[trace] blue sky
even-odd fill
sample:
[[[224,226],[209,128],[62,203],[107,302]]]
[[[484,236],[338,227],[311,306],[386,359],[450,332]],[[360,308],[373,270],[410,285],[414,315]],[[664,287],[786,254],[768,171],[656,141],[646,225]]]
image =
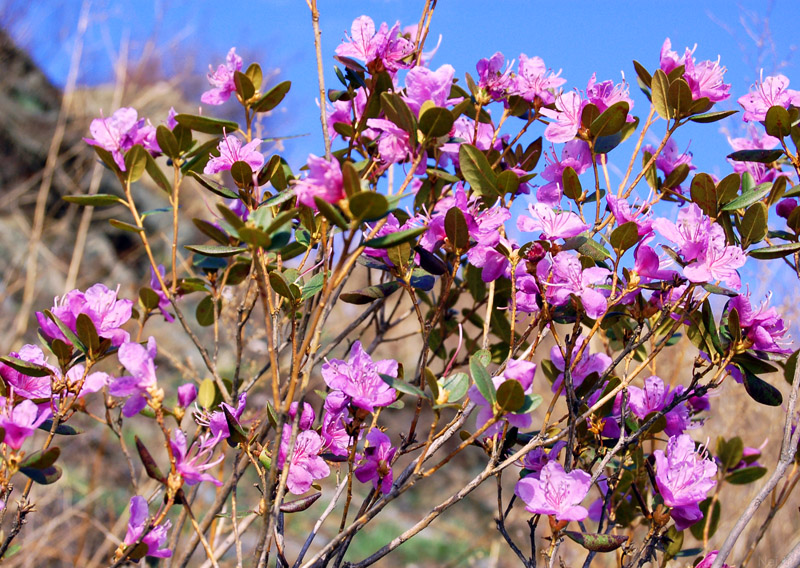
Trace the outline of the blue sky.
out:
[[[631,60],[636,59],[652,70],[657,67],[661,45],[668,36],[678,52],[697,43],[697,59],[721,59],[732,87],[732,98],[716,107],[720,110],[738,108],[734,100],[746,92],[762,66],[767,75],[779,69],[791,79],[797,74],[793,58],[795,35],[792,23],[796,2],[731,1],[613,2],[578,1],[546,2],[499,0],[439,0],[427,46],[431,49],[442,35],[441,45],[431,65],[452,64],[463,84],[464,72],[475,74],[475,62],[500,50],[509,59],[517,59],[520,53],[539,56],[566,79],[565,89],[583,88],[594,71],[598,80],[627,78],[636,104],[632,114],[645,116],[649,104],[637,88]],[[291,80],[294,86],[284,102],[272,136],[309,134],[286,142],[285,156],[296,169],[310,153],[323,153],[317,105],[318,90],[310,13],[303,0],[248,1],[244,2],[163,0],[98,0],[93,2],[80,79],[83,84],[100,84],[113,78],[111,61],[125,33],[131,38],[131,60],[138,59],[150,38],[172,69],[202,77],[209,65],[222,62],[229,48],[235,45],[247,63],[257,61],[266,69],[278,69],[280,80]],[[8,0],[5,11],[13,14],[11,32],[28,49],[57,85],[65,82],[81,1],[24,3]],[[350,28],[353,19],[365,13],[379,23],[400,21],[403,26],[417,22],[424,2],[404,0],[319,0],[326,87],[337,87],[331,56]],[[689,125],[675,136],[681,148],[689,147],[700,170],[723,176],[731,171],[723,156],[730,151],[721,128],[739,129],[739,118],[712,125]],[[648,142],[655,143],[665,127],[657,123]],[[617,153],[619,168],[624,168],[626,153],[623,145]],[[195,113],[197,107],[177,110]],[[764,35],[766,16],[770,33]]]

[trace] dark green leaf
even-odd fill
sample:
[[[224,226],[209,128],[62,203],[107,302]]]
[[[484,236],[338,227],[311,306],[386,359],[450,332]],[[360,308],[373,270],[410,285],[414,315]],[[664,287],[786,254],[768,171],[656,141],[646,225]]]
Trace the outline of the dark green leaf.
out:
[[[291,301],[295,301],[295,298],[289,283],[285,277],[277,271],[269,272],[269,281],[273,290],[281,296]]]
[[[470,357],[469,362],[470,373],[477,388],[486,401],[493,405],[496,400],[496,391],[492,380],[486,367],[481,360],[485,358],[483,354],[476,353]]]
[[[98,355],[100,348],[100,339],[96,328],[90,317],[83,312],[76,317],[76,332],[81,342],[89,348],[89,353],[92,355]]]
[[[681,118],[690,114],[693,101],[691,89],[685,79],[679,78],[671,83],[668,90],[667,97],[668,104],[673,117],[677,118]]]
[[[259,228],[249,226],[245,226],[238,229],[238,233],[241,240],[254,246],[266,249],[270,247],[272,240],[269,235]]]
[[[202,326],[206,327],[213,324],[215,319],[215,303],[211,295],[207,295],[198,303],[195,314],[197,322]]]
[[[82,430],[66,424],[60,424],[56,427],[55,434],[62,435],[78,435],[84,432]],[[53,421],[50,419],[46,419],[48,420],[43,421],[39,428],[41,430],[48,432],[52,431]]]
[[[383,218],[388,213],[389,207],[388,201],[384,195],[370,191],[363,191],[355,194],[348,199],[348,204],[352,219],[357,222],[366,221],[373,221]]]
[[[192,220],[197,229],[220,244],[227,245],[229,244],[229,238],[225,233],[216,226],[204,220],[196,218],[193,218]]]
[[[60,467],[55,465],[48,468],[40,470],[38,469],[24,468],[20,468],[20,472],[38,484],[43,485],[48,485],[54,483],[60,479],[62,475],[62,471]]]
[[[145,309],[149,310],[153,310],[158,307],[160,302],[160,298],[158,294],[152,289],[148,287],[142,287],[139,291],[139,298],[141,302]]]
[[[635,60],[633,60],[634,69],[639,79],[645,86],[649,88],[651,84],[652,80],[652,76],[642,64]]]
[[[184,248],[201,255],[209,257],[229,257],[247,251],[247,247],[220,246],[214,245],[185,245]]]
[[[231,165],[230,172],[236,184],[240,187],[248,187],[253,185],[253,172],[249,164],[243,161],[236,161]]]
[[[21,467],[39,470],[43,470],[48,468],[55,464],[61,452],[59,447],[53,446],[46,450],[38,450],[25,455],[24,459],[21,461],[20,466]]]
[[[178,124],[194,131],[213,135],[230,134],[238,130],[239,126],[236,122],[203,116],[184,114],[178,114],[174,117]]]
[[[145,230],[132,224],[115,219],[109,219],[109,223],[112,227],[129,232],[140,233]]]
[[[239,199],[239,197],[236,193],[219,183],[210,178],[198,173],[194,171],[189,171],[188,175],[196,179],[203,187],[222,197],[229,199]]]
[[[283,81],[268,91],[252,105],[252,109],[257,112],[267,112],[275,108],[285,97],[291,87],[291,81]]]
[[[44,377],[52,374],[52,371],[46,367],[25,361],[9,356],[0,356],[0,361],[23,375],[31,377]]]
[[[379,374],[380,378],[387,384],[399,392],[402,393],[423,398],[427,398],[426,394],[418,388],[406,382],[394,377],[384,374]]]
[[[742,195],[723,205],[721,209],[724,211],[729,211],[746,208],[765,197],[772,190],[772,183],[768,182],[760,184],[748,191],[743,190]]]
[[[417,122],[415,116],[401,96],[394,92],[383,92],[381,95],[381,107],[387,119],[409,134],[409,141],[412,147],[416,147],[416,140]]]
[[[740,226],[741,245],[743,249],[748,247],[751,244],[759,242],[764,239],[767,233],[767,218],[768,214],[767,207],[763,202],[756,202],[747,209],[742,219]]]
[[[456,207],[452,207],[447,211],[445,219],[445,233],[454,251],[465,251],[469,246],[469,231],[465,217],[460,208]]]
[[[135,437],[135,444],[139,455],[148,476],[153,479],[162,483],[166,482],[166,478],[160,470],[157,464],[147,448],[137,435]]]
[[[743,369],[743,380],[746,391],[755,401],[768,406],[780,406],[783,401],[780,391],[768,383],[758,377],[746,369]]]
[[[428,227],[418,227],[411,229],[390,233],[386,235],[367,240],[362,245],[365,247],[382,249],[386,249],[404,243],[413,241],[420,235],[426,231]]]
[[[783,150],[776,149],[774,150],[742,150],[736,151],[728,155],[727,158],[736,161],[767,163],[771,163],[776,161],[784,154]]]
[[[341,293],[340,298],[343,302],[352,304],[361,305],[367,304],[379,299],[387,297],[400,287],[399,283],[393,281],[388,282],[376,285],[357,290]]]
[[[578,176],[574,169],[568,166],[562,171],[562,183],[564,195],[570,199],[577,200],[583,193],[582,187]]]
[[[615,550],[627,542],[629,537],[627,536],[606,534],[582,533],[574,531],[564,531],[563,533],[575,542],[579,544],[586,549],[595,552],[609,552]]]
[[[63,199],[68,202],[80,205],[97,207],[108,206],[119,204],[127,205],[127,202],[121,198],[110,194],[96,194],[94,195],[72,195],[64,196]]]
[[[450,111],[444,108],[434,107],[426,110],[421,116],[419,122],[419,128],[422,133],[430,138],[437,138],[449,134],[454,124],[454,118]]]
[[[629,221],[617,227],[610,235],[610,242],[613,248],[620,254],[633,247],[639,242],[640,238],[638,232],[638,227],[636,223],[632,221]]]
[[[752,257],[758,259],[767,260],[781,258],[800,251],[800,243],[789,243],[787,244],[777,245],[751,250],[748,254]]]
[[[316,492],[306,497],[302,497],[288,502],[283,502],[280,506],[280,511],[284,513],[293,513],[305,511],[309,508],[322,496],[322,492]]]
[[[471,188],[480,195],[491,196],[497,195],[497,177],[484,153],[474,146],[469,144],[463,143],[459,149],[459,161],[461,170],[465,180],[469,183]]]
[[[624,101],[619,101],[609,107],[593,120],[589,128],[591,135],[596,138],[617,134],[625,124],[629,110],[629,104]]]
[[[348,161],[343,162],[341,167],[343,176],[343,183],[346,195],[350,197],[362,191],[360,175],[354,166],[352,162]]]
[[[704,533],[707,520],[708,511],[712,498],[709,497],[702,501],[699,506],[703,516],[702,520],[694,524],[690,527],[690,531],[695,538],[701,541],[703,540]],[[716,532],[720,518],[721,508],[719,500],[717,500],[714,504],[711,514],[711,517],[708,534],[708,538],[711,538]]]
[[[66,339],[76,348],[86,355],[87,349],[74,332],[67,325],[51,312],[48,310],[44,310],[44,314],[55,323]]]
[[[689,120],[699,123],[711,123],[716,122],[739,112],[738,110],[729,110],[727,111],[710,112],[708,113],[700,114],[690,117]]]
[[[767,472],[767,468],[756,466],[749,466],[737,470],[729,474],[725,479],[726,482],[735,485],[743,485],[751,483],[763,477]]]
[[[234,83],[237,93],[243,101],[249,100],[255,93],[255,88],[249,77],[240,71],[234,71]]]
[[[320,214],[334,225],[345,231],[349,225],[343,216],[334,205],[318,197],[314,197],[314,201]]]
[[[669,81],[666,75],[661,69],[657,69],[653,75],[651,83],[652,95],[652,103],[660,117],[664,119],[669,119],[673,117],[668,102]]]
[[[142,145],[136,144],[127,151],[124,158],[126,169],[126,174],[127,178],[130,182],[134,182],[141,178],[146,168],[147,162],[147,152]]]
[[[582,254],[596,261],[603,261],[612,257],[611,253],[600,244],[589,237],[585,233],[577,236],[566,239],[564,248],[568,250],[576,250]]]
[[[518,411],[525,405],[525,395],[523,386],[519,381],[512,379],[508,379],[499,385],[496,392],[497,402],[499,408],[503,411],[513,413]]]
[[[778,138],[784,138],[790,134],[792,126],[788,111],[784,107],[775,105],[769,108],[766,114],[765,121],[765,130],[768,135]]]

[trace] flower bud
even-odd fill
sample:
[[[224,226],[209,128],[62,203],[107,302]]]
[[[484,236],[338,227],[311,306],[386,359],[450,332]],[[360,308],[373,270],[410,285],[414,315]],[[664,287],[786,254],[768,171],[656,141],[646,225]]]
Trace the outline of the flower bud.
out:
[[[196,399],[197,395],[197,389],[194,383],[187,383],[178,387],[178,402],[179,406],[183,408],[187,408]]]

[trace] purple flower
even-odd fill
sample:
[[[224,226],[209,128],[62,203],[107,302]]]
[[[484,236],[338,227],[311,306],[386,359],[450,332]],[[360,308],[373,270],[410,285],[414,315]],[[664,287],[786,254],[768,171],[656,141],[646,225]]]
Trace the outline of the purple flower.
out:
[[[798,205],[797,199],[792,198],[788,198],[780,200],[776,207],[776,212],[781,218],[788,219],[790,215]]]
[[[529,361],[510,359],[502,374],[493,377],[492,381],[496,389],[507,380],[516,380],[521,384],[526,394],[530,394],[537,365]],[[476,428],[480,428],[494,416],[494,408],[483,396],[475,384],[467,391],[471,401],[478,406],[476,421]],[[503,416],[511,426],[521,429],[531,428],[532,418],[528,413],[522,414],[508,413]],[[503,431],[501,423],[495,423],[484,432],[483,437],[490,437]]]
[[[653,226],[665,237],[678,245],[681,254],[689,264],[683,268],[684,276],[692,282],[702,283],[720,280],[733,287],[739,288],[741,284],[736,269],[744,265],[747,257],[739,246],[726,246],[724,231],[718,224],[712,223],[696,204],[691,204],[679,212],[677,224],[662,218],[654,220]]]
[[[309,172],[306,178],[295,182],[293,186],[297,199],[297,205],[302,204],[312,209],[318,210],[313,198],[317,197],[329,203],[335,203],[345,197],[341,168],[337,159],[333,158],[329,161],[324,158],[310,154],[308,160]]]
[[[713,103],[725,100],[730,96],[730,89],[731,85],[723,82],[723,78],[726,68],[720,65],[719,58],[715,61],[707,60],[695,63],[694,58],[690,57],[687,48],[684,77],[688,84],[692,92],[693,101],[706,97]]]
[[[131,318],[133,301],[125,299],[117,299],[118,290],[110,290],[102,284],[98,283],[87,289],[85,293],[78,290],[72,290],[60,298],[56,297],[51,313],[59,319],[71,330],[76,333],[76,321],[79,314],[86,314],[92,321],[100,337],[110,339],[113,346],[118,346],[129,340],[129,333],[120,328]],[[42,312],[37,312],[36,316],[39,324],[46,336],[51,339],[59,339],[71,344],[54,322]]]
[[[580,299],[588,317],[596,319],[606,312],[607,307],[606,290],[598,290],[593,287],[605,283],[610,275],[610,270],[599,267],[583,268],[577,256],[562,251],[549,262],[543,260],[536,266],[540,281],[546,286],[546,298],[553,306],[561,306],[569,303],[572,295]]]
[[[329,106],[328,115],[328,132],[333,140],[338,134],[333,126],[339,122],[350,125],[355,125],[361,118],[366,106],[367,96],[365,89],[357,89],[355,99],[345,101],[341,100],[335,101]]]
[[[680,153],[677,144],[673,138],[670,138],[665,145],[661,152],[656,158],[655,164],[656,168],[664,174],[665,178],[671,174],[674,169],[683,164],[687,164],[690,171],[697,169],[691,162],[693,155],[687,151]],[[646,145],[642,151],[654,155],[657,148],[651,145]],[[676,186],[673,190],[679,193],[683,193],[681,186]]]
[[[401,226],[394,214],[389,214],[384,224],[375,235],[375,238],[384,236],[412,228],[414,225],[414,218],[410,218]],[[390,260],[386,249],[380,249],[365,247],[363,254],[376,258],[382,259],[387,265],[394,266]]]
[[[178,404],[181,408],[186,408],[197,398],[197,389],[194,383],[186,383],[177,388]]]
[[[207,434],[198,438],[188,449],[185,434],[179,429],[175,429],[170,443],[176,464],[176,469],[187,485],[193,485],[207,480],[219,487],[223,483],[205,471],[214,467],[225,458],[222,454],[216,460],[210,461],[216,444],[218,440]],[[190,458],[191,450],[195,450],[194,456]]]
[[[664,269],[664,266],[668,265],[669,261],[662,262],[659,258],[654,249],[646,245],[639,245],[634,252],[635,262],[633,271],[639,278],[639,283],[648,283],[655,280],[671,280],[675,275],[675,271]]]
[[[94,119],[90,125],[90,132],[93,138],[83,138],[88,144],[102,148],[111,153],[114,160],[122,172],[126,171],[124,160],[124,154],[136,144],[140,144],[152,154],[161,153],[155,138],[156,129],[145,119],[139,119],[136,109],[128,107],[123,107],[114,112],[111,117]]]
[[[0,396],[0,426],[6,434],[2,442],[16,450],[20,449],[25,440],[32,435],[39,426],[52,415],[52,410],[48,407],[40,407],[30,400],[24,400],[13,407],[13,394],[8,398]]]
[[[545,447],[541,446],[536,447],[525,455],[522,462],[522,466],[526,477],[531,477],[535,479],[539,479],[541,471],[548,462],[553,461],[557,461],[559,452],[568,445],[563,440],[555,443],[549,451]]]
[[[323,445],[323,441],[319,434],[312,430],[305,430],[297,434],[289,464],[289,471],[287,481],[287,490],[293,494],[299,495],[308,491],[314,480],[326,478],[330,473],[330,469],[327,464],[319,455]],[[278,459],[278,467],[282,468],[286,462],[291,436],[291,426],[285,424]]]
[[[527,511],[537,514],[552,515],[558,520],[571,521],[583,521],[588,515],[587,509],[580,505],[587,495],[591,485],[591,476],[584,471],[576,469],[566,474],[562,465],[556,461],[549,461],[542,469],[538,479],[531,476],[521,479],[516,485],[515,494],[525,502]]]
[[[650,376],[644,380],[644,389],[633,386],[628,387],[629,400],[627,404],[634,415],[642,421],[652,413],[661,411],[672,402],[676,395],[681,395],[684,389],[681,385],[672,390],[667,387],[662,379],[656,376]],[[686,403],[681,403],[665,414],[666,423],[665,432],[668,436],[677,436],[690,427],[689,409]]]
[[[580,176],[592,165],[591,154],[587,141],[577,139],[568,141],[562,149],[560,161],[556,156],[554,147],[551,153],[545,152],[546,165],[541,175],[548,183],[540,187],[537,191],[537,201],[556,207],[561,201],[563,189],[563,172],[569,166]]]
[[[163,290],[155,271],[151,268],[151,274],[150,287],[157,295],[159,299],[158,308],[167,322],[171,322],[174,321],[174,317],[167,311],[170,306],[170,302]],[[158,271],[162,280],[165,280],[165,269],[163,265],[158,265]]]
[[[781,341],[786,334],[787,330],[781,317],[774,307],[767,308],[769,297],[764,300],[755,310],[752,306],[749,295],[741,295],[734,298],[729,302],[728,310],[736,309],[738,313],[742,334],[751,344],[753,349],[760,351],[785,354],[790,354],[792,349],[781,346]]]
[[[619,102],[627,102],[630,111],[634,105],[633,101],[629,96],[629,88],[626,82],[615,84],[612,80],[608,80],[598,83],[596,81],[596,74],[593,74],[587,85],[586,96],[588,102],[594,104],[601,113],[611,106]],[[633,122],[633,118],[630,114],[626,117],[627,122]]]
[[[376,33],[374,21],[365,15],[354,20],[351,29],[351,35],[347,38],[348,42],[338,45],[335,51],[338,56],[351,58],[363,61],[377,72],[381,71],[381,67],[394,73],[399,69],[410,67],[412,63],[407,63],[402,60],[413,52],[414,46],[412,42],[401,36],[398,22],[390,30],[384,21]]]
[[[303,406],[298,423],[299,430],[308,430],[312,428],[315,418],[315,413],[311,405],[303,401]],[[299,402],[292,402],[288,414],[289,421],[293,421],[296,417],[299,406]]]
[[[356,341],[352,346],[347,362],[336,359],[328,361],[322,366],[321,372],[326,383],[330,388],[342,391],[349,398],[352,405],[372,413],[376,407],[382,407],[393,403],[397,395],[396,391],[380,378],[381,374],[397,378],[398,364],[396,360],[383,360],[374,362],[368,353],[363,350],[360,341]]]
[[[391,491],[393,478],[391,463],[397,449],[392,446],[389,436],[374,427],[367,435],[366,439],[369,445],[364,451],[364,460],[354,473],[357,479],[363,483],[371,481],[375,489],[380,488],[385,495]]]
[[[529,205],[530,216],[518,216],[517,221],[517,226],[520,231],[529,232],[541,231],[541,238],[553,241],[562,238],[566,239],[580,234],[590,229],[575,212],[555,212],[549,205],[542,203]]]
[[[555,101],[556,110],[553,110],[545,108],[540,111],[542,115],[555,120],[548,124],[545,130],[545,138],[552,143],[558,143],[569,142],[576,136],[581,124],[581,115],[583,107],[583,102],[580,95],[577,92],[571,91],[558,96]]]
[[[434,71],[426,67],[418,66],[410,70],[406,77],[406,94],[404,100],[415,115],[419,115],[419,110],[423,103],[430,100],[438,107],[444,107],[456,101],[449,100],[449,94],[452,87],[453,78],[455,71],[451,65],[445,64]]]
[[[610,357],[604,353],[591,353],[588,346],[584,351],[580,361],[572,368],[571,373],[572,381],[574,388],[580,387],[584,380],[593,373],[602,374],[611,365],[612,361]],[[560,372],[553,384],[552,391],[556,392],[559,390],[564,379],[564,373],[566,368],[564,356],[558,345],[554,345],[551,349],[550,353],[550,357],[553,364]],[[586,342],[584,336],[579,336],[576,341],[571,354],[570,366],[573,365],[578,353]]]
[[[756,82],[754,89],[747,94],[739,98],[737,102],[743,107],[745,111],[742,118],[745,122],[765,120],[767,112],[771,106],[780,106],[787,109],[791,106],[800,106],[800,92],[788,88],[789,80],[786,76],[779,74]]]
[[[698,505],[716,484],[717,467],[714,461],[696,452],[694,441],[687,435],[670,436],[666,452],[657,449],[653,454],[656,462],[656,484],[665,504],[672,508],[672,517],[675,521],[677,531],[683,530],[703,517]]]
[[[506,65],[504,70],[505,58],[501,52],[497,52],[489,59],[484,58],[479,61],[476,66],[479,80],[477,86],[488,94],[491,99],[498,101],[504,99],[507,91],[513,82],[512,75],[510,67],[513,62]]]
[[[673,70],[678,67],[685,64],[686,54],[679,56],[677,52],[671,49],[671,40],[667,37],[662,46],[660,54],[660,67],[667,75]],[[694,47],[690,52],[687,48],[687,53],[690,54],[694,52]]]
[[[0,362],[0,376],[7,385],[13,388],[16,395],[29,399],[49,399],[51,395],[51,376],[37,377],[28,376]],[[47,362],[45,355],[37,345],[24,345],[19,351],[10,353],[10,357],[40,366],[47,367],[57,376],[58,370]]]
[[[233,164],[238,161],[246,162],[254,171],[260,168],[264,163],[264,156],[256,149],[261,145],[261,140],[256,138],[243,146],[241,141],[235,135],[227,135],[220,142],[217,148],[220,153],[220,157],[213,157],[209,160],[204,169],[204,174],[214,174],[224,171],[230,170]]]
[[[149,513],[148,504],[144,497],[138,496],[133,496],[130,501],[130,517],[127,532],[123,542],[126,547],[132,546],[140,539],[147,524],[147,520]],[[172,551],[166,548],[161,548],[166,544],[168,531],[171,527],[171,521],[167,520],[158,526],[152,528],[142,539],[142,543],[147,546],[146,556],[165,558],[171,557]]]
[[[238,423],[245,409],[247,400],[247,393],[243,392],[239,396],[237,407],[234,408],[226,403],[220,403],[221,409],[208,414],[199,413],[195,415],[195,421],[199,424],[208,427],[213,438],[217,441],[231,437],[230,431],[227,418],[223,409],[227,409],[236,422]]]
[[[459,166],[459,160],[458,156],[460,147],[463,141],[469,142],[481,150],[488,150],[495,136],[496,131],[493,124],[480,122],[478,124],[476,137],[475,121],[468,117],[461,115],[455,122],[452,131],[450,135],[451,141],[444,144],[439,148],[442,153],[441,165],[446,165],[450,161],[457,166]],[[492,147],[497,150],[502,149],[502,140],[508,136],[498,136]]]
[[[378,136],[378,151],[381,165],[385,167],[395,163],[401,163],[410,160],[414,154],[415,150],[411,145],[408,132],[407,132],[389,120],[377,118],[370,118],[366,121],[370,129],[370,134]],[[423,160],[420,164],[424,171],[425,164]]]
[[[636,208],[635,212],[631,210],[631,206],[625,199],[614,196],[612,192],[607,195],[607,201],[609,208],[613,214],[618,225],[633,221],[637,227],[637,232],[640,237],[651,234],[652,230],[651,210],[647,201]]]
[[[130,417],[138,413],[147,405],[147,401],[157,384],[154,360],[157,353],[157,346],[154,338],[150,336],[146,348],[138,343],[132,342],[122,344],[118,351],[118,358],[120,362],[131,375],[113,379],[109,387],[109,392],[112,396],[129,397],[122,410],[124,417]]]
[[[695,565],[695,568],[711,568],[718,555],[718,550],[713,550],[708,553],[700,562]],[[733,568],[729,564],[723,563],[721,568]]]
[[[323,451],[329,452],[337,456],[348,456],[352,436],[346,431],[350,416],[347,411],[349,399],[342,391],[332,391],[327,395],[324,405],[324,412],[320,434],[323,440]]]
[[[542,58],[536,56],[529,58],[524,54],[520,54],[518,69],[518,73],[509,89],[509,95],[518,95],[531,103],[538,97],[545,106],[551,104],[555,101],[554,90],[564,84],[567,81],[559,76],[561,72],[553,73],[547,69]]]
[[[214,87],[201,95],[201,101],[206,104],[215,105],[220,105],[226,102],[236,90],[234,79],[234,72],[241,71],[243,63],[241,58],[235,52],[235,47],[232,47],[228,53],[224,64],[219,65],[215,71],[209,66],[210,71],[207,76],[209,83]]]

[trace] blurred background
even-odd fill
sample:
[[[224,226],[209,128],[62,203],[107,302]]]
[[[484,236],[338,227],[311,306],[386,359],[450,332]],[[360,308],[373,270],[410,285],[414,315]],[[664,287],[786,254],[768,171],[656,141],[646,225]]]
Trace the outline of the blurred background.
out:
[[[180,112],[199,113],[209,65],[217,67],[233,45],[246,63],[261,63],[267,87],[285,79],[293,83],[289,95],[263,123],[264,153],[280,152],[297,172],[311,153],[324,153],[319,121],[317,76],[310,12],[302,0],[251,1],[247,2],[130,0],[37,2],[0,0],[0,315],[0,351],[5,353],[37,338],[31,311],[50,306],[54,296],[101,281],[130,298],[150,279],[136,235],[111,228],[107,221],[121,212],[103,208],[90,213],[62,201],[60,196],[90,191],[114,192],[115,179],[106,176],[83,139],[92,118],[109,115],[120,106],[132,106],[156,125],[164,121],[170,106]],[[593,72],[600,80],[625,78],[631,85],[635,116],[645,114],[648,102],[638,90],[631,60],[636,59],[653,70],[666,36],[679,53],[698,44],[694,55],[701,60],[721,58],[733,96],[717,110],[733,109],[760,74],[785,73],[796,85],[796,1],[776,1],[568,2],[442,0],[436,9],[426,48],[438,47],[430,66],[452,64],[462,82],[466,71],[475,76],[475,62],[500,50],[508,60],[537,55],[567,80],[566,88],[584,89]],[[7,566],[100,566],[116,545],[103,532],[117,525],[130,493],[127,467],[109,434],[88,429],[81,443],[95,456],[67,472],[55,491],[45,492],[19,541],[25,548],[35,541],[39,554],[12,556]],[[493,531],[492,487],[487,487],[398,551],[388,565],[451,566],[512,566],[516,564]],[[417,23],[424,3],[405,0],[359,1],[319,0],[326,87],[337,87],[332,54],[359,15],[404,26]],[[736,384],[727,384],[713,401],[715,416],[701,432],[712,440],[732,430],[748,432],[745,445],[758,446],[767,439],[765,464],[773,464],[779,441],[779,409],[743,405]],[[698,169],[722,177],[733,170],[723,157],[730,151],[726,138],[744,135],[737,116],[710,126],[691,124],[678,133],[679,148],[691,150]],[[424,489],[414,492],[394,516],[383,520],[355,541],[350,554],[361,559],[417,520],[440,494]],[[769,291],[798,338],[796,279],[751,260],[743,271],[743,281],[750,282],[755,302]],[[171,344],[159,350],[170,355],[162,364],[164,379],[175,383],[195,371],[192,346],[174,334],[165,334]],[[799,523],[795,498],[762,545],[761,564],[781,558]],[[680,344],[658,374],[679,382],[691,364],[692,349]],[[209,217],[214,200],[194,187],[182,215]],[[141,182],[136,190],[144,211],[166,206],[158,190]],[[237,105],[231,103],[202,112],[239,120]],[[733,502],[724,507],[719,536],[732,524]],[[171,220],[154,215],[147,219],[154,234]],[[264,343],[254,336],[248,346],[254,359],[264,350]],[[749,498],[755,486],[742,487],[736,500]],[[465,477],[478,465],[466,459],[461,466]],[[64,531],[70,538],[42,538]],[[515,536],[522,537],[525,526],[520,522]],[[772,382],[786,392],[782,378]],[[453,485],[462,479],[451,471]],[[612,167],[612,180],[622,176]]]

